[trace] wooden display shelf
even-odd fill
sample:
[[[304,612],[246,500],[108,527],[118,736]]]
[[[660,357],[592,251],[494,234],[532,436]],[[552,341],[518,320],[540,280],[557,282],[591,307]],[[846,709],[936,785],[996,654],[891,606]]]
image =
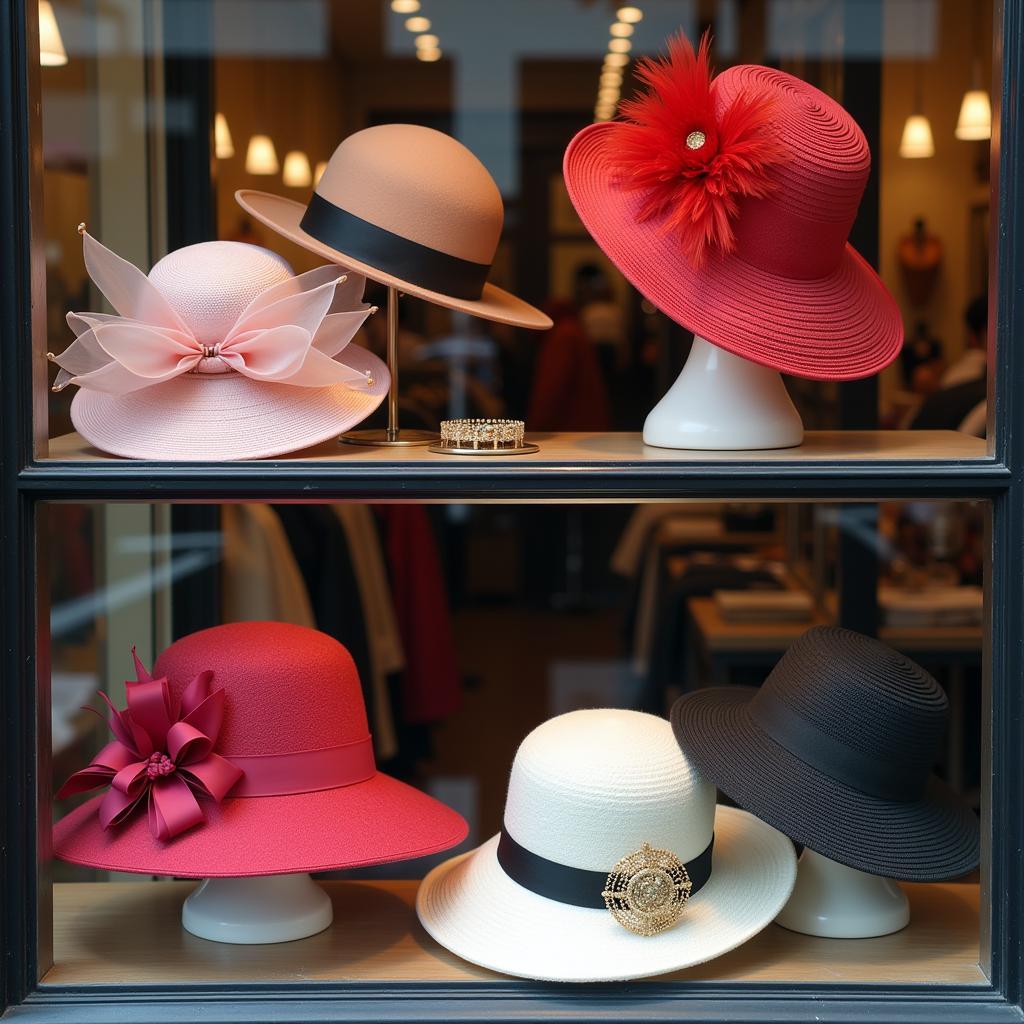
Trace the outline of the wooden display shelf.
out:
[[[233,983],[422,981],[426,982],[472,982],[504,980],[502,976],[459,960],[432,940],[419,925],[414,912],[416,881],[331,882],[323,883],[335,903],[335,925],[319,935],[295,942],[261,946],[233,946],[202,940],[181,930],[180,906],[193,882],[64,883],[54,886],[54,965],[41,982],[45,986],[159,985]],[[907,884],[912,924],[895,935],[863,940],[828,940],[799,935],[773,925],[742,947],[707,964],[652,980],[829,984],[984,985],[988,982],[979,965],[979,889],[975,884]]]
[[[986,441],[952,430],[914,431],[808,431],[803,444],[795,448],[760,451],[700,451],[657,448],[644,445],[640,433],[530,433],[527,439],[540,445],[539,453],[523,456],[473,457],[431,453],[426,446],[386,448],[345,445],[332,441],[295,454],[267,461],[276,463],[321,462],[364,466],[395,463],[405,466],[439,465],[511,469],[544,466],[607,466],[703,463],[795,463],[845,461],[909,462],[983,460],[987,458]],[[77,432],[50,439],[47,462],[126,462],[93,449]]]
[[[835,617],[816,609],[808,619],[799,621],[730,621],[722,617],[713,597],[693,597],[688,600],[687,609],[695,624],[701,642],[711,655],[734,652],[754,652],[780,655],[810,627],[835,623]],[[983,642],[982,626],[880,627],[878,635],[882,641],[910,655],[960,653],[975,654],[980,659]]]

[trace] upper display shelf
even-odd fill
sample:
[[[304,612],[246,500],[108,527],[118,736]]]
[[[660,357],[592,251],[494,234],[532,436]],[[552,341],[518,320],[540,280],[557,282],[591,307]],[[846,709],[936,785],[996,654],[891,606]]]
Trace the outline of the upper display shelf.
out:
[[[381,448],[328,443],[288,458],[224,463],[165,463],[122,460],[100,454],[75,433],[51,440],[48,455],[22,472],[22,487],[57,497],[115,497],[145,492],[153,497],[227,499],[329,498],[456,501],[517,500],[635,500],[684,497],[793,497],[986,496],[1005,487],[1007,471],[988,456],[985,441],[953,431],[809,431],[800,447],[764,451],[707,452],[649,447],[634,433],[569,433],[528,435],[540,447],[536,454],[474,457],[432,453],[427,447]]]

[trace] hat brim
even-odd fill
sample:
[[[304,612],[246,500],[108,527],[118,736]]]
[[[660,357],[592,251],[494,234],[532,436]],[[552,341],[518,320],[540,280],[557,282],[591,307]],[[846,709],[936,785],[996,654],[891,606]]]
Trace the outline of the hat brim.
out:
[[[206,822],[164,843],[151,834],[145,806],[122,825],[103,830],[96,815],[102,794],[77,808],[54,825],[54,853],[63,860],[108,870],[192,878],[235,877],[334,870],[410,859],[450,849],[465,839],[469,829],[463,817],[433,798],[380,772],[363,783],[327,790],[283,796],[226,799],[220,804],[202,801]]]
[[[547,329],[553,325],[550,317],[523,300],[490,283],[485,284],[480,300],[465,300],[420,287],[414,283],[387,273],[374,266],[362,262],[313,238],[299,227],[307,208],[303,204],[287,198],[256,190],[242,189],[235,192],[235,199],[243,209],[271,229],[324,259],[342,265],[379,283],[396,288],[403,292],[448,308],[465,312],[484,319],[530,329]]]
[[[623,275],[653,304],[686,329],[739,356],[788,374],[822,380],[855,379],[875,375],[895,359],[903,344],[902,316],[896,303],[870,265],[848,243],[836,271],[818,280],[796,280],[767,273],[736,257],[713,251],[702,268],[697,270],[685,259],[675,238],[651,221],[639,221],[640,195],[617,188],[607,149],[620,125],[600,122],[583,129],[571,142],[564,156],[564,176],[571,201],[590,234]]]
[[[748,706],[757,688],[735,686],[703,689],[678,699],[669,716],[679,745],[729,798],[801,844],[833,860],[873,874],[910,881],[937,881],[959,877],[978,866],[980,851],[980,825],[972,809],[937,778],[931,778],[924,799],[912,802],[891,802],[867,795],[832,779],[803,762],[769,737],[750,716]]]
[[[550,900],[519,885],[506,875],[497,861],[497,835],[474,851],[451,859],[429,872],[417,893],[417,912],[422,925],[435,940],[465,960],[502,973],[541,981],[590,982],[625,980],[668,973],[713,959],[746,942],[774,919],[788,900],[796,879],[796,861],[793,846],[784,836],[740,809],[719,807],[716,812],[713,869],[709,881],[686,905],[678,924],[653,938],[635,935],[616,922],[606,910],[576,907]]]
[[[256,381],[237,373],[212,375],[184,374],[166,382],[120,396],[80,388],[71,405],[71,418],[76,430],[94,447],[111,454],[134,459],[201,461],[270,458],[322,443],[361,422],[376,410],[389,390],[390,376],[386,365],[375,355],[353,343],[343,350],[344,364],[372,376],[372,386],[353,388],[343,383],[319,389]]]

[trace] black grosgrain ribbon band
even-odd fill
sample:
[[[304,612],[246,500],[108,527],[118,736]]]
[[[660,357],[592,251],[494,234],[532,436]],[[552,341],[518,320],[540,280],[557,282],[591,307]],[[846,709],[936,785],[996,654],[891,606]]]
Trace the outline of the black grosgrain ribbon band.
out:
[[[604,894],[609,872],[579,869],[546,859],[522,846],[503,828],[499,839],[497,858],[502,870],[515,882],[534,893],[559,902],[585,908],[606,909]],[[689,895],[693,896],[706,884],[711,874],[714,837],[702,853],[684,865],[692,885]]]
[[[779,700],[756,698],[749,705],[750,718],[773,740],[805,764],[838,782],[866,795],[895,802],[911,802],[924,798],[928,777],[919,767],[884,761],[857,750],[824,733],[815,725]]]
[[[300,223],[300,228],[309,235],[346,256],[425,289],[464,300],[479,300],[491,266],[463,259],[411,240],[367,221],[335,205],[315,192]]]

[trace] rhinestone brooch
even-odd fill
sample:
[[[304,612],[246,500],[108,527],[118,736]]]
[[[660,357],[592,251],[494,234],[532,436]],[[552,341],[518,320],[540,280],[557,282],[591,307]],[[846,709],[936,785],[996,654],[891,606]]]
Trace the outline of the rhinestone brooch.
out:
[[[685,140],[686,147],[692,151],[698,150],[704,146],[706,142],[706,134],[700,130],[690,131]]]
[[[692,890],[692,883],[684,864],[670,851],[653,848],[645,843],[640,850],[631,853],[619,861],[608,875],[602,895],[607,908],[618,923],[635,934],[650,937],[670,929],[679,919]]]

